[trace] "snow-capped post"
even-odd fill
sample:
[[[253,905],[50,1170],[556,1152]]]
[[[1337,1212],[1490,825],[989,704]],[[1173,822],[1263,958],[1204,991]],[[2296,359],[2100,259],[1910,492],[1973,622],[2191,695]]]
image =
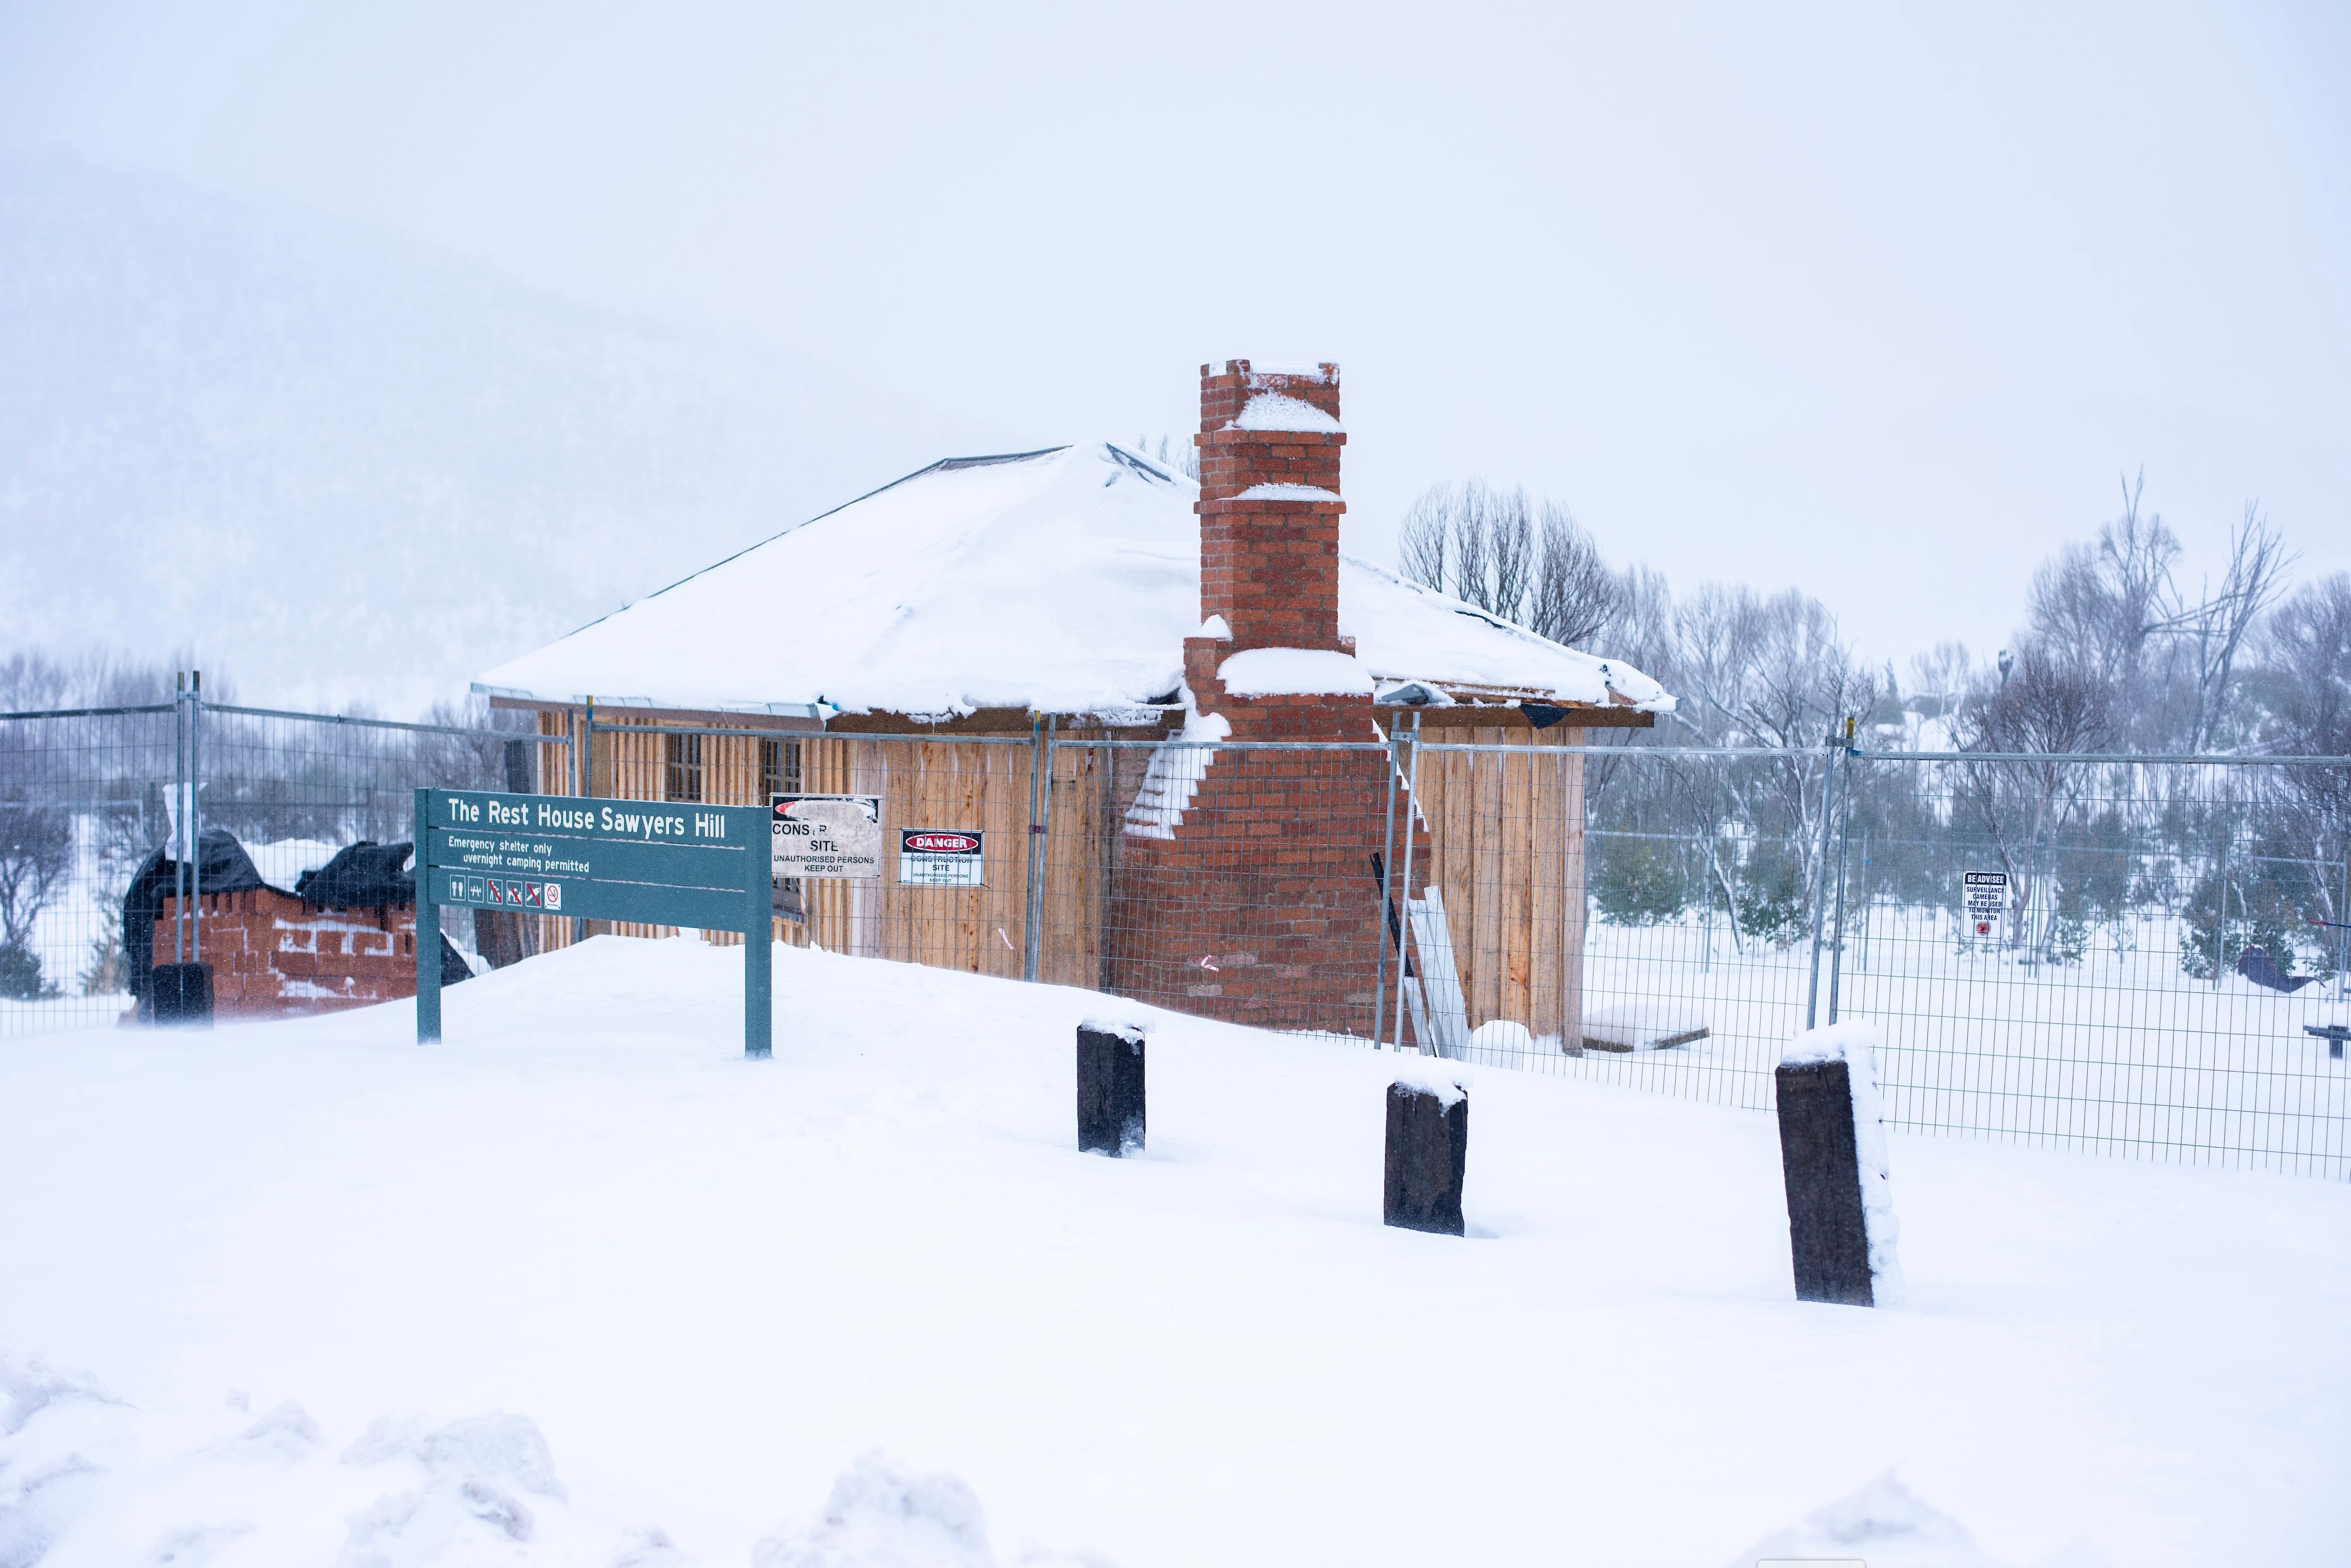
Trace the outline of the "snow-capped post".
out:
[[[1467,1234],[1461,1201],[1465,1176],[1468,1112],[1466,1076],[1447,1063],[1441,1067],[1408,1068],[1390,1084],[1386,1097],[1384,1222],[1389,1226],[1457,1236]]]
[[[1802,1301],[1867,1306],[1899,1305],[1902,1295],[1876,1060],[1878,1040],[1874,1025],[1844,1022],[1800,1033],[1787,1047],[1774,1076],[1796,1295]]]
[[[1146,1133],[1144,1025],[1089,1020],[1079,1025],[1077,1032],[1077,1113],[1080,1150],[1118,1156],[1144,1148]]]

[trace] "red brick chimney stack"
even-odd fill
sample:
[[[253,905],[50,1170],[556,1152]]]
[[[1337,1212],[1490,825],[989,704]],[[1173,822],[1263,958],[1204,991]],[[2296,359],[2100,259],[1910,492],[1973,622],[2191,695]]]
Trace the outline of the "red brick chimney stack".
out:
[[[1221,616],[1226,634],[1196,636],[1186,642],[1186,676],[1200,709],[1240,716],[1269,699],[1236,701],[1227,697],[1216,675],[1222,660],[1250,648],[1287,648],[1353,653],[1353,642],[1338,634],[1339,528],[1345,507],[1341,493],[1342,430],[1338,365],[1324,362],[1311,371],[1259,371],[1246,359],[1201,367],[1200,489],[1201,610],[1204,623]]]
[[[1210,630],[1185,641],[1186,684],[1197,713],[1183,732],[1194,745],[1154,754],[1150,781],[1127,816],[1105,943],[1112,987],[1129,997],[1267,1027],[1368,1034],[1377,1009],[1385,931],[1373,858],[1409,844],[1426,866],[1426,829],[1398,788],[1391,756],[1372,748],[1208,747],[1200,741],[1359,743],[1376,738],[1373,685],[1338,629],[1341,453],[1338,366],[1277,373],[1235,361],[1202,368],[1199,518],[1202,614]]]

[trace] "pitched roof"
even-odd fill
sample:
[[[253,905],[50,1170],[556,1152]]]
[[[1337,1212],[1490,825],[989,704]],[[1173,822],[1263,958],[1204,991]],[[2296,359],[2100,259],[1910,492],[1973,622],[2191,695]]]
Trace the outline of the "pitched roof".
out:
[[[785,531],[481,676],[483,689],[546,701],[639,701],[692,710],[748,710],[822,701],[841,709],[941,716],[990,706],[1095,714],[1165,699],[1181,682],[1183,640],[1199,632],[1196,485],[1119,446],[1098,443],[1036,452],[945,460]],[[1491,690],[1578,704],[1624,703],[1664,712],[1674,700],[1640,671],[1565,648],[1358,559],[1342,557],[1339,621],[1376,680]]]

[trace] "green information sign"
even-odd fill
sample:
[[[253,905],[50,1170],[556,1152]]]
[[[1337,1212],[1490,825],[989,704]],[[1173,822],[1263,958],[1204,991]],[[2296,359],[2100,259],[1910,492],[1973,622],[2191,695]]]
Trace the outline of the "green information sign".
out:
[[[415,801],[417,830],[417,1027],[420,1044],[440,1040],[441,1009],[437,911],[444,905],[744,932],[746,936],[746,1055],[764,1059],[771,1051],[771,873],[768,809],[419,789]]]

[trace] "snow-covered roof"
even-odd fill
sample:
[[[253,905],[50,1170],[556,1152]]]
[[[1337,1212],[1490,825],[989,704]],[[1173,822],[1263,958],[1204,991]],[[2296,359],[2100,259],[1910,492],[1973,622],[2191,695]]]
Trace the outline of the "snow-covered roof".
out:
[[[1186,476],[1104,442],[1031,453],[944,461],[778,535],[481,676],[482,690],[548,702],[637,702],[689,710],[752,711],[821,702],[845,711],[947,716],[993,706],[1100,714],[1165,699],[1182,681],[1182,642],[1199,633],[1197,486]],[[1342,557],[1339,621],[1381,687],[1400,683],[1667,712],[1674,700],[1637,669],[1562,647],[1362,560]]]

